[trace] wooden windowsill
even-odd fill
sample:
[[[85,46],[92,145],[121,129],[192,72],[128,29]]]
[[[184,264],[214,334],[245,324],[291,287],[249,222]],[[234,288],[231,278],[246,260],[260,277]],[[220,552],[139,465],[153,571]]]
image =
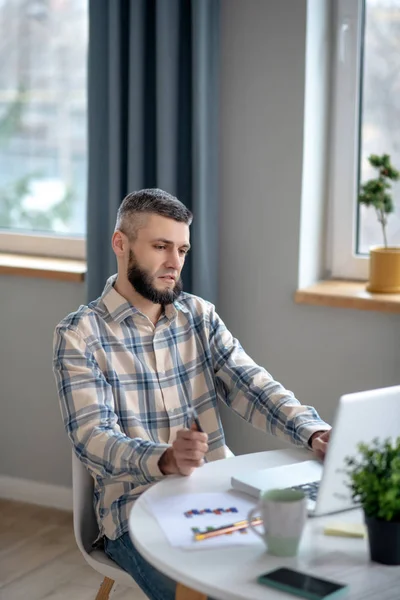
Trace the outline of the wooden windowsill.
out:
[[[357,281],[331,280],[327,280],[318,282],[306,288],[295,291],[295,302],[299,304],[305,304],[321,306],[326,306],[393,313],[400,313],[400,294],[382,294],[370,293],[366,291],[366,283]]]
[[[0,253],[0,275],[11,275],[23,277],[29,277],[76,282],[84,282],[86,271],[86,261],[68,259],[12,254]]]

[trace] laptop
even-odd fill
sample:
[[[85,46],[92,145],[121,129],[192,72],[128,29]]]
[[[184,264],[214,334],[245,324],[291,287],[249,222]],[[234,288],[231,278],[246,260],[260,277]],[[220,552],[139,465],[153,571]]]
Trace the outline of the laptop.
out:
[[[394,439],[400,436],[400,385],[391,387],[343,395],[340,399],[336,413],[327,453],[323,464],[316,460],[312,460],[246,473],[232,477],[231,484],[234,489],[258,498],[260,492],[275,488],[302,488],[306,494],[308,512],[311,517],[352,509],[357,506],[351,497],[346,470],[345,457],[358,455],[357,446],[359,442],[370,443],[376,436],[381,439],[390,438]]]

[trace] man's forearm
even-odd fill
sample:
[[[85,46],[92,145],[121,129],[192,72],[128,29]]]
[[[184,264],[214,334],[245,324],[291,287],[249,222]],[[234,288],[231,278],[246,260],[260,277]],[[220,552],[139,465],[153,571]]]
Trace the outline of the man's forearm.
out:
[[[225,327],[214,312],[210,317],[212,335],[210,341],[216,378],[220,380],[228,392],[226,403],[237,413],[256,428],[284,438],[288,441],[299,446],[307,446],[310,438],[317,430],[324,430],[330,427],[319,418],[318,412],[312,407],[303,405],[297,400],[292,392],[286,389],[263,368],[255,363],[245,352],[238,342]]]
[[[83,444],[83,450],[79,453],[80,457],[93,473],[103,478],[129,482],[138,485],[145,485],[161,479],[163,475],[158,465],[160,459],[168,447],[166,444],[158,444],[142,439],[132,439],[125,436],[117,435],[102,431],[91,435],[87,442]],[[76,438],[72,440],[76,446],[80,441]],[[114,436],[112,446],[110,443]]]

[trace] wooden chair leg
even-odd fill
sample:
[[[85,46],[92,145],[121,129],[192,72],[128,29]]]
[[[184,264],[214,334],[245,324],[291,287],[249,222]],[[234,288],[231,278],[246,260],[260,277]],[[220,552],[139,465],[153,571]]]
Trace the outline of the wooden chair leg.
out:
[[[101,585],[95,600],[107,600],[109,599],[109,595],[114,584],[114,580],[113,580],[109,578],[105,577]]]
[[[178,583],[176,589],[175,600],[207,600],[207,596],[202,593],[187,587],[182,584]]]

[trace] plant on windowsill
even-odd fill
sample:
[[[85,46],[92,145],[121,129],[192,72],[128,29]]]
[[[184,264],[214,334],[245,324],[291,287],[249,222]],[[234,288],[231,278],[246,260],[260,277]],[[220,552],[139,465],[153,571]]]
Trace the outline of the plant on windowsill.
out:
[[[370,165],[378,170],[378,177],[369,180],[361,186],[358,198],[359,203],[369,207],[375,207],[378,221],[382,228],[384,246],[370,248],[370,272],[367,290],[371,292],[388,293],[400,293],[400,247],[388,247],[386,230],[388,215],[394,211],[394,204],[389,191],[391,187],[390,181],[397,181],[400,176],[399,171],[393,167],[390,161],[390,155],[385,154],[381,156],[371,154],[368,159]]]
[[[392,442],[389,438],[381,441],[377,437],[369,444],[362,443],[358,445],[359,454],[355,457],[346,457],[347,473],[350,479],[349,485],[354,500],[361,504],[364,512],[368,535],[371,560],[377,562],[389,565],[400,565],[400,436]]]

